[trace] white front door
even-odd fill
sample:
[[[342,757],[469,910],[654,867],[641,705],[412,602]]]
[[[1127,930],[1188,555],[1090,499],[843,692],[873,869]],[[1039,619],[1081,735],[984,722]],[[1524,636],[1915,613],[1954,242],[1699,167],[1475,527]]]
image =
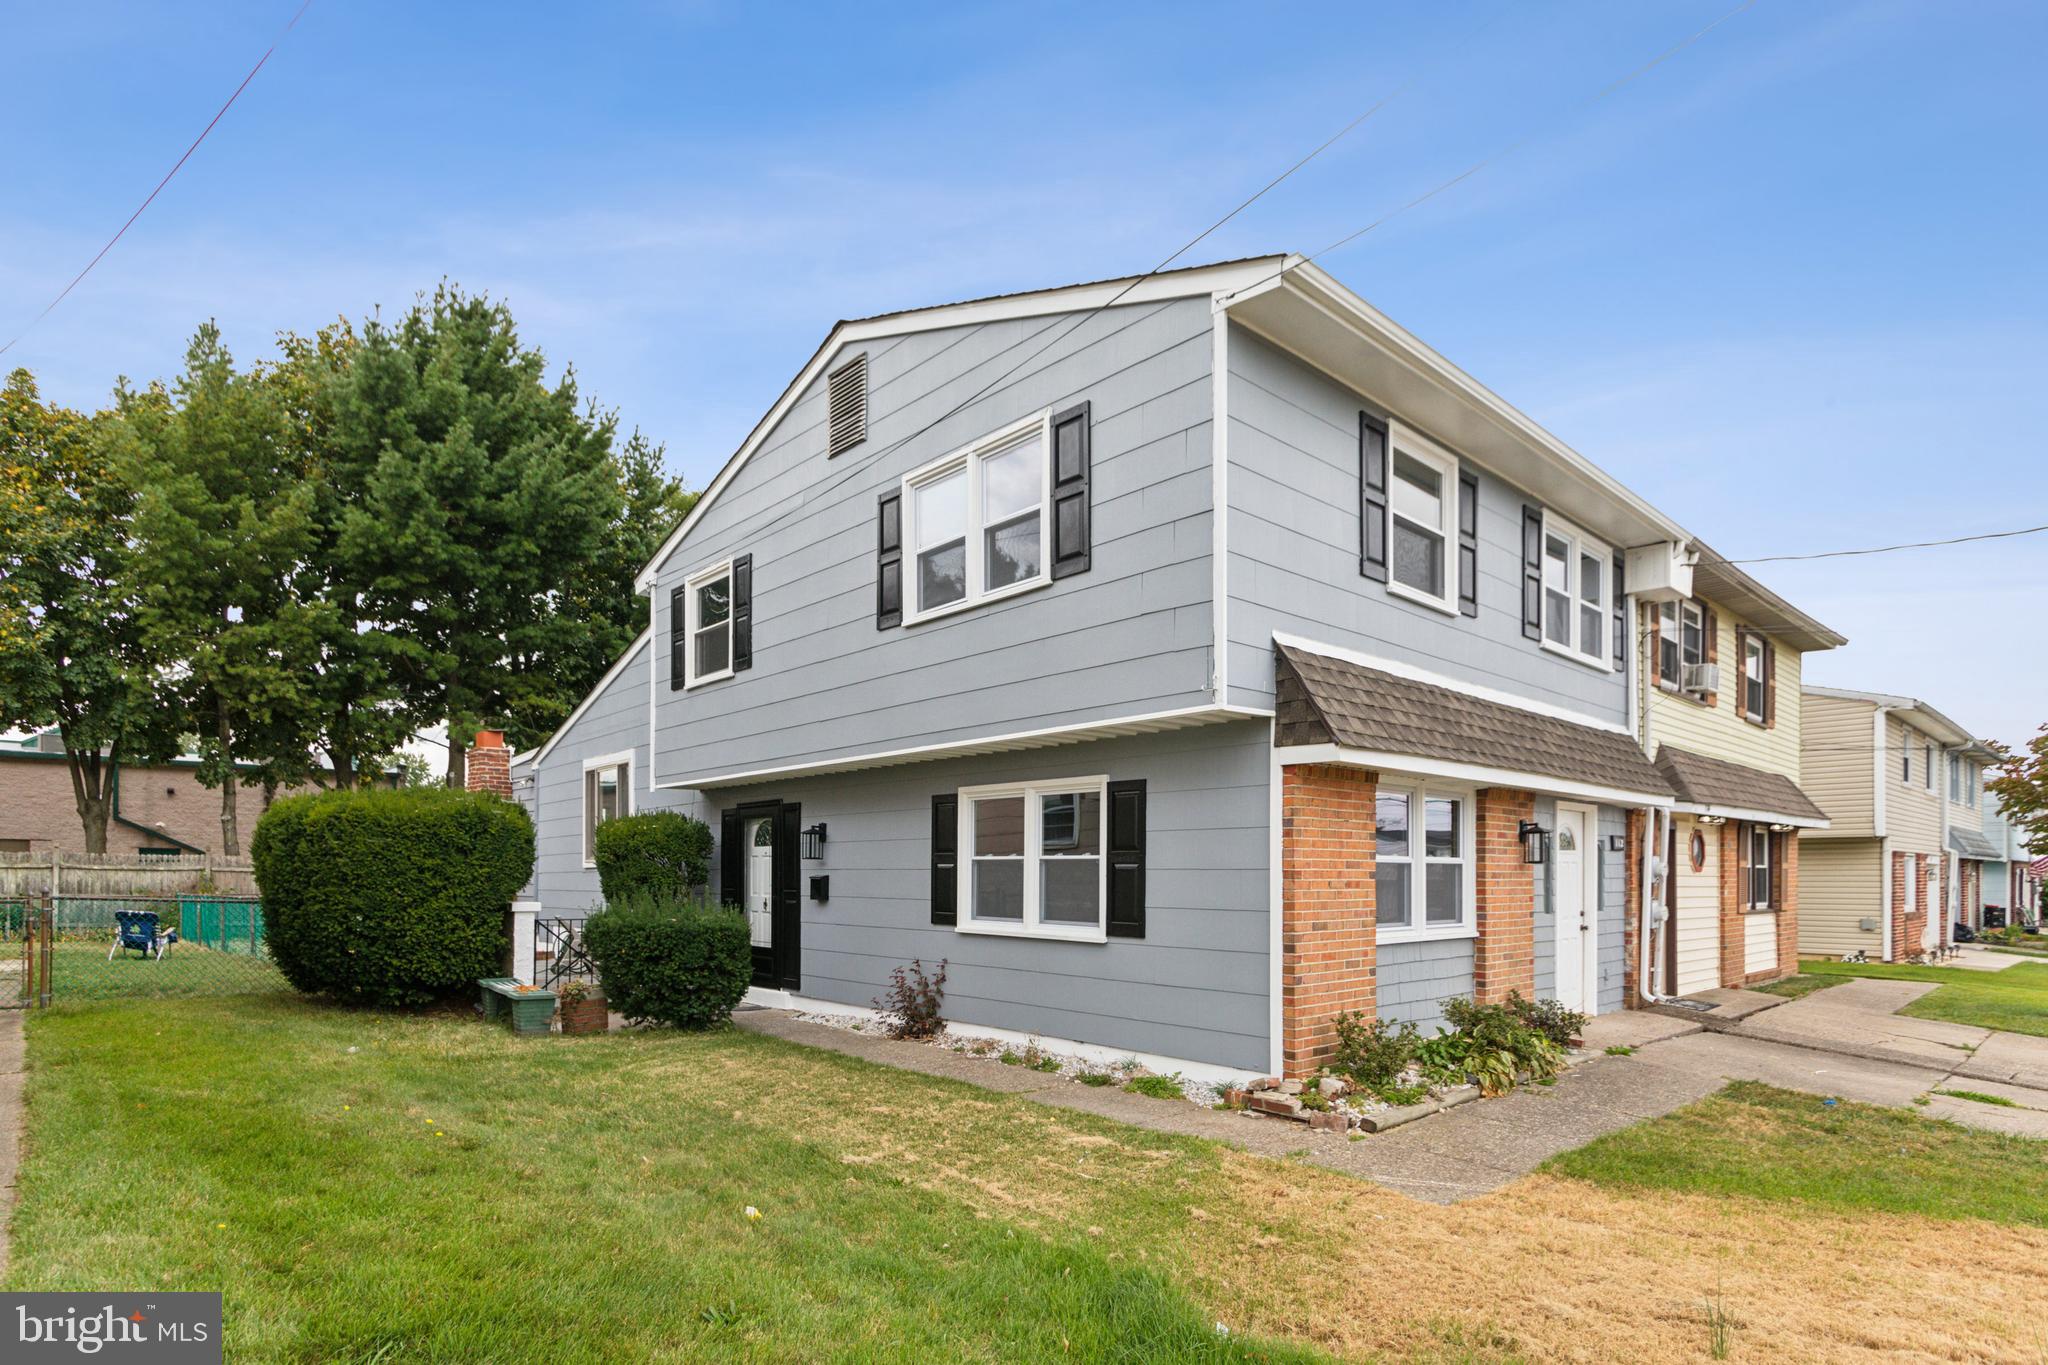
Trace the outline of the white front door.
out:
[[[744,897],[753,947],[766,948],[773,946],[773,880],[774,856],[772,819],[764,817],[747,820],[745,829],[746,851]]]
[[[1598,901],[1591,874],[1598,862],[1587,846],[1594,824],[1591,809],[1561,804],[1557,807],[1552,841],[1556,995],[1566,1008],[1592,1015],[1597,1009],[1598,983]]]

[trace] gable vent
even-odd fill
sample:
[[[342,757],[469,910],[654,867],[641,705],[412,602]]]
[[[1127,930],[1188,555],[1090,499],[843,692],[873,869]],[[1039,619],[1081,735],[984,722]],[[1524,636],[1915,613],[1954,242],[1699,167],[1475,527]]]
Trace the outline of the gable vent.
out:
[[[828,457],[836,455],[864,441],[867,434],[867,358],[863,352],[833,372],[829,378]]]

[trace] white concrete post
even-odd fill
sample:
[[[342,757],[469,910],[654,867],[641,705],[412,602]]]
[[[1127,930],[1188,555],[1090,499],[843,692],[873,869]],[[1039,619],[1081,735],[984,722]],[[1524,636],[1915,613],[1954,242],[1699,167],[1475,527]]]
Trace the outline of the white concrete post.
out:
[[[519,900],[512,902],[509,913],[512,962],[511,973],[515,979],[526,984],[534,984],[535,921],[541,908],[540,902],[535,900]]]

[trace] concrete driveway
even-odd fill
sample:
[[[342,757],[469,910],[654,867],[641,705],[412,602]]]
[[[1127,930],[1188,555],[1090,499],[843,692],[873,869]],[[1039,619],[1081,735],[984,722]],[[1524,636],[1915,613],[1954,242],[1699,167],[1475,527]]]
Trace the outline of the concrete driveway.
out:
[[[1902,1015],[1895,1012],[1939,987],[1934,983],[1873,979],[1854,979],[1746,1018],[1730,1028],[1727,1036],[1765,1040],[1909,1066],[1940,1070],[1952,1077],[1997,1082],[2048,1093],[2048,1039]],[[2040,1102],[2048,1109],[2048,1094]]]

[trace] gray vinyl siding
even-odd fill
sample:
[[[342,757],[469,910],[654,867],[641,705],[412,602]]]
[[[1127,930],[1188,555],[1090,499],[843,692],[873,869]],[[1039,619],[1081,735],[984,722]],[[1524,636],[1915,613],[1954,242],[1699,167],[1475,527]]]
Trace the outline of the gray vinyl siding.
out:
[[[830,900],[802,902],[800,996],[867,1007],[883,992],[891,969],[914,959],[949,964],[943,1011],[948,1019],[1260,1072],[1268,1065],[1267,827],[1269,728],[1259,721],[1158,735],[1106,740],[1020,754],[944,761],[734,789],[716,798],[733,803],[773,799],[800,803],[803,824],[826,823],[830,833],[822,861],[802,863],[803,876],[830,875]],[[931,798],[960,788],[1026,779],[1094,776],[1147,781],[1147,930],[1145,938],[1081,944],[956,932],[929,920]]]
[[[1598,961],[1599,965],[1598,1008],[1600,1014],[1622,1009],[1624,1000],[1625,941],[1625,895],[1628,858],[1625,851],[1610,850],[1609,843],[1626,835],[1626,813],[1618,807],[1602,806],[1597,813],[1600,842],[1599,894],[1600,900]]]
[[[1554,999],[1556,995],[1556,936],[1555,903],[1553,895],[1554,862],[1547,860],[1535,868],[1534,887],[1534,925],[1535,949],[1534,988],[1537,999]],[[1537,798],[1532,818],[1545,829],[1556,829],[1556,805],[1552,798]]]
[[[668,809],[695,811],[691,793],[652,790],[649,781],[648,749],[647,666],[643,647],[557,739],[545,758],[533,764],[532,803],[537,829],[536,891],[544,916],[579,917],[600,903],[597,873],[583,865],[583,766],[586,759],[632,750],[633,758],[632,812]]]
[[[1071,317],[1010,320],[867,342],[871,426],[867,441],[828,461],[824,451],[824,376],[802,395],[657,572],[655,635],[661,781],[745,772],[1207,704],[1211,647],[1211,323],[1206,299],[1117,307],[1087,320],[1054,342]],[[883,632],[875,627],[877,497],[911,472],[1027,415],[1086,401],[1092,404],[1092,568],[1006,601]],[[753,555],[753,667],[734,678],[680,693],[669,688],[669,591],[695,572],[742,552]],[[905,547],[905,598],[914,586],[914,554]]]
[[[1382,1018],[1413,1022],[1427,1037],[1444,1025],[1442,1002],[1457,997],[1469,997],[1473,991],[1474,943],[1470,938],[1409,943],[1389,943],[1378,948],[1376,969],[1377,1009]]]
[[[1613,721],[1626,721],[1626,690],[1622,674],[1572,662],[1523,637],[1521,627],[1521,508],[1541,503],[1474,465],[1465,466],[1479,478],[1479,615],[1452,616],[1395,596],[1382,583],[1360,575],[1358,413],[1378,406],[1239,327],[1228,336],[1229,676],[1231,702],[1256,708],[1273,705],[1273,634],[1276,630],[1370,654]]]

